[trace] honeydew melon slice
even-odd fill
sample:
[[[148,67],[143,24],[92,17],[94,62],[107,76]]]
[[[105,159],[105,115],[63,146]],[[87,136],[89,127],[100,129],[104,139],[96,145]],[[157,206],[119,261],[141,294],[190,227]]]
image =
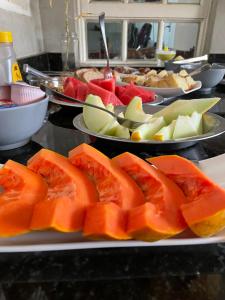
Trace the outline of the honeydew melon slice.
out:
[[[98,133],[101,134],[106,135],[113,136],[115,135],[115,131],[118,125],[119,125],[117,121],[114,119],[112,120],[103,127]]]
[[[132,132],[131,136],[131,140],[136,141],[147,140],[151,140],[155,134],[157,132],[164,126],[166,125],[163,117],[161,117],[157,118],[151,119],[149,123],[141,125]]]
[[[83,111],[83,116],[84,122],[87,128],[95,132],[99,132],[102,128],[114,120],[113,116],[105,112],[92,107],[84,106]],[[96,105],[103,108],[106,108],[102,101],[100,97],[95,95],[89,94],[84,102]]]
[[[191,120],[193,124],[196,129],[198,135],[201,135],[203,133],[202,118],[202,114],[201,114],[197,112],[193,112],[191,116]]]
[[[124,127],[121,125],[116,121],[117,125],[115,129],[114,136],[121,138],[128,139],[130,139],[130,133],[128,128]],[[124,118],[124,113],[122,112],[118,114],[118,116]]]
[[[179,116],[176,121],[176,122],[173,134],[173,139],[180,139],[195,136],[198,134],[196,129],[194,125],[193,124],[192,119],[188,116]]]
[[[212,116],[208,115],[204,114],[206,115],[203,115],[202,120],[203,118],[203,133],[207,133],[212,130],[216,126],[217,122]]]
[[[130,139],[130,136],[129,129],[124,127],[119,124],[116,128],[114,135],[114,136],[119,137],[119,138]]]
[[[174,102],[170,105],[161,110],[154,114],[153,113],[153,117],[158,117],[163,116],[167,124],[170,124],[173,120],[177,119],[179,115],[187,116],[191,116],[193,112],[197,112],[201,114],[203,114],[211,108],[216,104],[217,104],[220,99],[221,98],[201,98],[203,99],[182,100],[178,100]]]
[[[153,137],[154,140],[161,141],[171,140],[173,136],[174,131],[176,122],[176,120],[173,120],[171,124],[167,126],[165,126],[158,131]]]
[[[134,97],[128,105],[125,112],[125,118],[130,119],[128,120],[143,122],[148,122],[152,117],[152,115],[148,114],[146,114],[143,110],[142,104],[142,100],[140,97],[136,96],[137,97]]]

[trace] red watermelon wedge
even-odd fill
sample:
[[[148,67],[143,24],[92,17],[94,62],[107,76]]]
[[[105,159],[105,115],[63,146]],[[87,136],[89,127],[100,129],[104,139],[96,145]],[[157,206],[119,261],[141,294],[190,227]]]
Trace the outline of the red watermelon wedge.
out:
[[[91,94],[99,96],[105,105],[107,105],[111,103],[115,106],[122,105],[124,105],[123,104],[117,96],[113,93],[102,88],[91,82],[88,83],[88,89],[89,87],[88,93]]]

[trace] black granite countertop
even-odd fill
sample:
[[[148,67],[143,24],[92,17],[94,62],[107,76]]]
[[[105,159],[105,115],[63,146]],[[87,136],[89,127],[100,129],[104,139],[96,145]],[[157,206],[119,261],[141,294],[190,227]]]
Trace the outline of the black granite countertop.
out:
[[[225,244],[213,244],[209,245],[198,245],[180,246],[120,248],[58,251],[19,253],[0,253],[0,300],[19,300],[84,299],[131,300],[135,299],[168,300],[197,300],[225,299]],[[125,150],[117,144],[110,144],[98,141],[72,128],[72,118],[81,111],[65,107],[60,110],[49,115],[49,119],[34,137],[30,143],[18,149],[6,151],[0,151],[0,163],[4,163],[9,158],[23,163],[36,152],[44,146],[66,155],[69,150],[83,142],[90,143],[108,155],[112,156]],[[191,159],[198,160],[212,157],[225,152],[225,134],[218,137],[197,144],[189,148],[173,152]],[[212,111],[225,117],[225,87],[221,86],[210,95],[192,94],[191,97],[206,97],[215,95],[224,98]],[[129,150],[141,156],[163,154],[163,152],[153,152],[148,148],[141,149],[134,148]]]

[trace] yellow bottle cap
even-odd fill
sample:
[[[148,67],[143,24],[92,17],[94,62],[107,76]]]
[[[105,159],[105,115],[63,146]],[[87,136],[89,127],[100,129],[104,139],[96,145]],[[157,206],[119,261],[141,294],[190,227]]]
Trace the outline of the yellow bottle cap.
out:
[[[12,33],[10,32],[0,32],[0,43],[12,43],[13,41]]]

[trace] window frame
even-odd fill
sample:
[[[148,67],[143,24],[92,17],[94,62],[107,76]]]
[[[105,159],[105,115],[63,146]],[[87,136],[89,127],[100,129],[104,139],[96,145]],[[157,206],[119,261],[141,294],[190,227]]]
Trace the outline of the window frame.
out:
[[[162,64],[156,59],[127,59],[127,46],[128,22],[143,22],[147,20],[148,22],[155,21],[159,22],[158,29],[158,35],[157,48],[161,49],[163,44],[164,30],[164,23],[169,22],[185,22],[183,23],[194,22],[199,23],[199,29],[195,55],[200,55],[204,54],[206,40],[206,36],[209,19],[210,9],[212,4],[212,0],[201,0],[199,4],[180,4],[167,3],[167,0],[162,0],[162,3],[128,3],[129,0],[125,0],[118,2],[105,2],[103,1],[95,2],[88,0],[74,0],[75,2],[77,14],[75,18],[76,22],[76,29],[78,33],[80,44],[79,50],[80,66],[105,66],[105,59],[88,59],[86,21],[96,21],[100,12],[104,11],[106,16],[106,21],[118,21],[122,20],[122,41],[121,60],[110,60],[111,65],[125,65],[141,66],[150,64],[154,66],[159,66]]]

